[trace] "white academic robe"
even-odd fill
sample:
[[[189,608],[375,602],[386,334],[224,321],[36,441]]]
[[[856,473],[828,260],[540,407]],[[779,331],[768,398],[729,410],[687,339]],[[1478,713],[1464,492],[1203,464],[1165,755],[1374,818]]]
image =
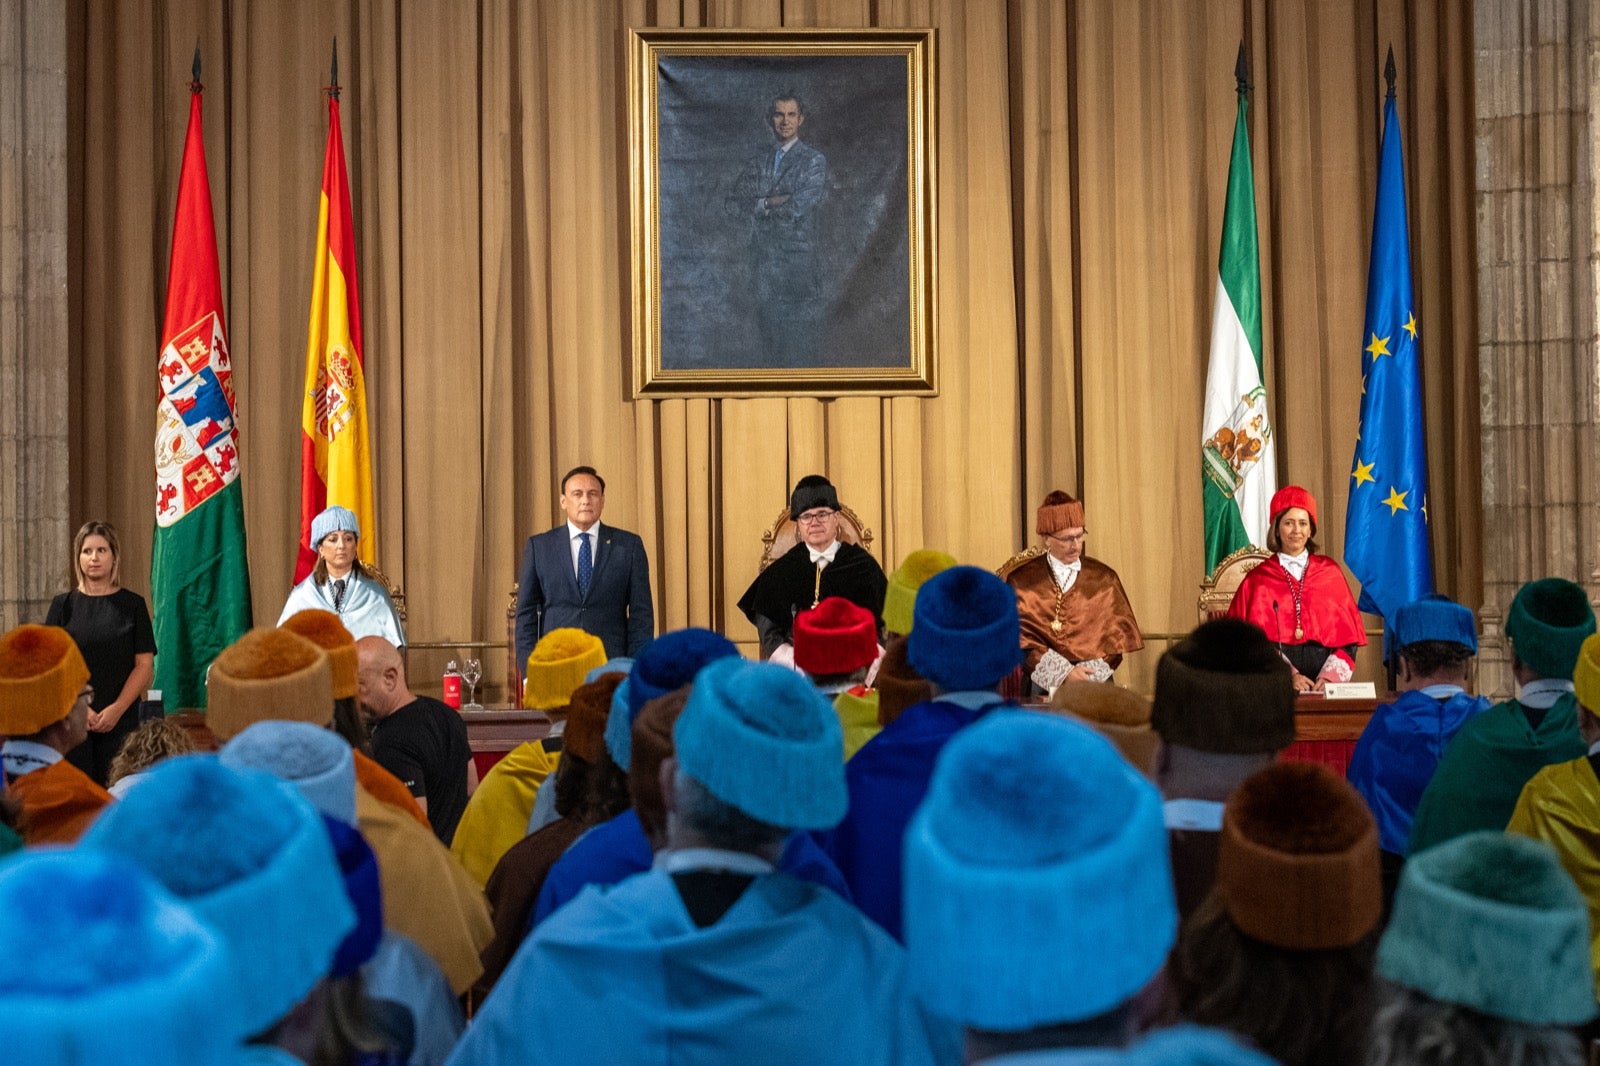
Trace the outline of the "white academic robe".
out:
[[[541,924],[516,955],[448,1061],[451,1066],[538,1063],[723,1064],[931,1064],[929,1028],[909,991],[904,949],[831,891],[775,873],[756,878],[719,922],[700,930],[688,915],[669,873],[659,867],[608,887],[591,886]]]
[[[280,626],[297,612],[310,609],[323,609],[338,614],[342,623],[355,639],[371,635],[381,636],[397,647],[403,647],[405,643],[404,630],[387,592],[381,584],[370,577],[352,572],[341,606],[336,612],[333,600],[333,584],[331,580],[320,586],[316,584],[314,576],[308,576],[292,589],[278,622]]]

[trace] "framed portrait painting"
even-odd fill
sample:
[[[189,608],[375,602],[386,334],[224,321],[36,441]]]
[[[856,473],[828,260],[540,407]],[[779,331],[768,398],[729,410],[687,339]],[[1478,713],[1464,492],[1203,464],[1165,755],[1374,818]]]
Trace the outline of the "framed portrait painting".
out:
[[[934,30],[650,30],[629,31],[629,107],[634,389],[636,397],[785,395],[930,394],[937,392]]]

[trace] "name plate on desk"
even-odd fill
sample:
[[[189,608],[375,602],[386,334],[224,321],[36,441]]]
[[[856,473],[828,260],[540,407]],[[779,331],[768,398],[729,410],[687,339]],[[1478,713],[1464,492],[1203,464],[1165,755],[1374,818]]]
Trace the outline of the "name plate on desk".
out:
[[[1365,682],[1325,683],[1323,693],[1327,699],[1376,699],[1377,695],[1374,682]]]

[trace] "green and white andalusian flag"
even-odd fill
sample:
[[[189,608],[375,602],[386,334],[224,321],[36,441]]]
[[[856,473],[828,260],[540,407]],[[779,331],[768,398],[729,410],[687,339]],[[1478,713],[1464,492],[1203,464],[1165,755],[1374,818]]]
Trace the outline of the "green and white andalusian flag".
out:
[[[1219,257],[1219,273],[1202,421],[1202,456],[1206,570],[1209,575],[1221,559],[1248,545],[1264,546],[1269,523],[1268,506],[1275,484],[1274,444],[1263,375],[1261,291],[1252,168],[1247,125],[1247,98],[1242,90],[1239,96]]]

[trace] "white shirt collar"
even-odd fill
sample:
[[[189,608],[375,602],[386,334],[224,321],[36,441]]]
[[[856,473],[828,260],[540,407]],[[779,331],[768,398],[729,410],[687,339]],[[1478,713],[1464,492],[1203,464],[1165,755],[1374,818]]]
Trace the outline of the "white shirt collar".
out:
[[[1462,686],[1450,684],[1436,684],[1427,686],[1419,690],[1423,695],[1433,699],[1440,700],[1448,699],[1465,692]]]
[[[1165,801],[1163,805],[1164,822],[1167,829],[1195,830],[1216,832],[1221,830],[1224,808],[1224,803],[1191,798],[1178,798]]]
[[[771,863],[754,854],[717,848],[697,848],[665,849],[656,856],[654,865],[669,874],[706,870],[751,876],[762,876],[772,873],[775,868]]]
[[[21,776],[33,771],[47,768],[62,760],[62,754],[49,746],[31,741],[9,739],[0,748],[0,760],[3,764],[5,773],[13,777]]]
[[[1522,686],[1517,696],[1517,701],[1530,709],[1547,710],[1557,702],[1563,695],[1574,692],[1575,687],[1572,681],[1555,678],[1542,678],[1530,682]]]
[[[1278,553],[1279,562],[1284,568],[1299,574],[1303,574],[1307,567],[1309,558],[1309,551],[1304,550],[1298,555],[1292,555],[1282,552]]]
[[[1063,586],[1071,587],[1082,568],[1082,556],[1070,563],[1065,563],[1061,561],[1047,551],[1046,558],[1057,583]]]
[[[785,153],[799,141],[797,133],[787,140],[777,145],[775,151]]]
[[[824,560],[830,564],[834,561],[841,542],[835,538],[826,549],[820,552],[807,546],[811,563],[815,565],[819,560]]]
[[[994,690],[960,690],[941,693],[934,697],[935,701],[951,703],[969,710],[976,711],[992,706],[1007,703],[1006,699]]]
[[[1592,756],[1600,753],[1600,741],[1597,741],[1589,747],[1588,754]]]
[[[591,546],[597,545],[599,541],[600,521],[596,520],[588,530],[581,530],[569,519],[567,523],[569,531],[569,541],[576,541],[581,534],[586,532],[592,535]]]

